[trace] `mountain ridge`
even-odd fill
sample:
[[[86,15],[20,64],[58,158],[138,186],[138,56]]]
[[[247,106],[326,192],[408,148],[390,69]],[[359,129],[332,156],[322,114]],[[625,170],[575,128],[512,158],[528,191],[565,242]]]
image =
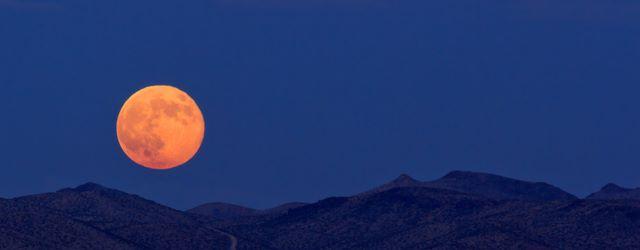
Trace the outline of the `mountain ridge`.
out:
[[[450,190],[427,187],[401,187],[363,196],[341,197],[330,197],[309,205],[293,209],[285,214],[247,220],[225,225],[225,230],[248,237],[252,240],[276,249],[305,249],[310,248],[333,249],[417,249],[440,248],[449,249],[470,248],[523,248],[530,249],[569,248],[580,249],[616,247],[621,248],[635,248],[640,246],[640,238],[635,235],[640,232],[640,201],[555,200],[551,201],[531,200],[495,200],[482,196]]]
[[[219,219],[215,215],[176,210],[138,196],[90,182],[71,188],[66,188],[53,192],[0,200],[0,248],[169,249],[236,249],[405,249],[516,248],[539,249],[561,248],[584,249],[611,248],[640,248],[640,199],[579,199],[547,183],[522,181],[491,174],[460,171],[453,171],[434,181],[419,181],[405,174],[368,191],[348,197],[329,197],[313,203],[286,203],[271,209],[259,210],[246,208],[250,215]],[[619,194],[638,190],[623,188],[614,184],[606,184],[599,192]],[[216,203],[222,207],[229,204]]]
[[[451,171],[442,177],[432,181],[419,181],[406,174],[401,174],[400,176],[389,182],[364,192],[358,195],[366,195],[395,188],[404,187],[429,187],[452,190],[482,195],[492,199],[503,200],[507,199],[530,200],[559,200],[566,199],[570,200],[577,199],[577,197],[561,189],[547,183],[541,182],[528,182],[492,174],[467,171]]]
[[[365,196],[384,191],[396,188],[407,187],[426,187],[450,190],[479,195],[498,200],[506,200],[510,199],[523,200],[572,200],[577,199],[577,197],[554,186],[543,182],[532,182],[524,181],[487,173],[454,170],[446,174],[440,178],[432,181],[419,181],[404,172],[394,179],[384,184],[356,195],[359,196]],[[267,213],[270,209],[260,210],[223,202],[209,202],[187,210],[189,212],[226,220],[250,216],[256,216]],[[293,207],[304,206],[305,202]]]
[[[627,199],[640,200],[640,188],[625,188],[613,183],[609,183],[604,186],[598,191],[588,195],[585,199],[609,200],[623,199]]]

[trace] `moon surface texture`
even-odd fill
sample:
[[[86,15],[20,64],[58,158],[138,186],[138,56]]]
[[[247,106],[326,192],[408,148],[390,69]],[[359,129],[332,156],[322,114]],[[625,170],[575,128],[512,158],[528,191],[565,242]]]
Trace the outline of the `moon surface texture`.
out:
[[[126,155],[135,162],[145,167],[153,169],[170,169],[182,165],[191,159],[199,149],[204,137],[205,125],[202,113],[195,101],[186,93],[172,86],[157,85],[144,88],[132,95],[124,104],[118,116],[117,125],[117,135],[119,143]]]

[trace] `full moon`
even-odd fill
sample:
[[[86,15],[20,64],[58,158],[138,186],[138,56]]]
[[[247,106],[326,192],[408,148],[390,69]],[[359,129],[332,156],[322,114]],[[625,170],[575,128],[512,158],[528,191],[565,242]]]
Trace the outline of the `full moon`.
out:
[[[145,87],[133,94],[124,104],[120,111],[117,121],[117,138],[122,149],[129,158],[138,164],[151,169],[169,169],[177,167],[189,161],[200,148],[204,135],[205,127],[203,115],[195,101],[186,93],[172,86],[160,85]]]

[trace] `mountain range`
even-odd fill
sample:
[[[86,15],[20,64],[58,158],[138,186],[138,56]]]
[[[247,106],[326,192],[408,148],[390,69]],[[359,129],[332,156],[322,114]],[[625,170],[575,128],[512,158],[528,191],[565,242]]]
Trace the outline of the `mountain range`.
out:
[[[405,175],[370,190],[348,197],[331,197],[312,203],[288,203],[271,209],[259,210],[220,202],[208,203],[186,211],[176,210],[137,196],[91,183],[54,192],[0,200],[0,249],[34,249],[414,249],[505,248],[550,249],[640,248],[640,191],[609,184],[583,200],[547,183],[522,181],[486,173],[454,171],[437,180],[422,182]]]

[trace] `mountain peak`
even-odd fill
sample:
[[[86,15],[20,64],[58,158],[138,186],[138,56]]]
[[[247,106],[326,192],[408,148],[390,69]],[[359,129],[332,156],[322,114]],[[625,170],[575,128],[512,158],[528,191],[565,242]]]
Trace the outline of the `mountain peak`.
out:
[[[600,189],[600,191],[593,193],[586,197],[586,199],[612,200],[619,199],[636,199],[634,200],[640,199],[640,189],[636,189],[624,188],[617,185],[613,183],[608,183]]]
[[[416,180],[410,176],[406,174],[402,174],[399,176],[390,183],[401,184],[412,184],[420,182]]]
[[[601,191],[608,192],[616,192],[626,191],[630,190],[619,186],[617,184],[611,183],[609,183],[607,184],[601,188]]]
[[[92,182],[88,182],[88,183],[83,184],[72,189],[72,190],[80,192],[104,190],[108,188],[106,188],[98,184]]]
[[[454,178],[459,177],[467,174],[468,172],[456,170],[452,171],[451,171],[441,178]]]
[[[360,195],[368,195],[396,188],[405,187],[416,187],[421,186],[424,184],[422,182],[417,180],[406,174],[401,174],[401,175],[389,182],[373,189],[359,194]]]

